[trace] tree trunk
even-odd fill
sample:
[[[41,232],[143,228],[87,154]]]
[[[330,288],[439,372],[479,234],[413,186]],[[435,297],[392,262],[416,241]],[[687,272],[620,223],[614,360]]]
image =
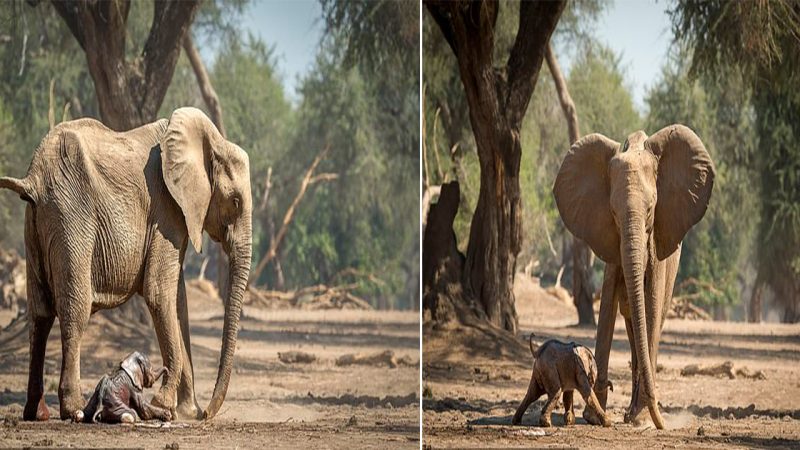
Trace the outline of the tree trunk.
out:
[[[480,163],[481,181],[478,202],[470,227],[470,236],[462,279],[465,303],[474,302],[492,324],[514,333],[517,329],[517,318],[514,302],[513,286],[517,257],[521,242],[521,223],[519,175],[521,153],[520,128],[538,77],[547,44],[564,7],[564,2],[519,2],[519,26],[508,60],[502,68],[494,67],[494,33],[500,4],[495,2],[445,1],[426,0],[425,4],[457,59],[459,72],[469,108],[470,123],[474,134]]]
[[[104,124],[117,131],[124,131],[154,121],[170,83],[180,54],[182,41],[193,20],[200,2],[194,0],[175,2],[155,2],[152,26],[140,57],[126,61],[127,20],[130,9],[130,1],[119,0],[104,2],[75,1],[53,2],[53,6],[65,22],[85,53],[90,74],[94,82],[101,118]]]
[[[480,191],[477,206],[471,223],[469,244],[467,250],[464,277],[465,292],[476,299],[483,309],[489,321],[495,325],[515,333],[518,325],[513,287],[517,256],[520,250],[522,236],[521,231],[521,204],[519,182],[519,168],[521,149],[517,133],[513,139],[513,143],[507,144],[511,151],[499,152],[508,155],[509,160],[497,158],[484,165],[486,157],[482,158]],[[495,139],[477,140],[479,155],[489,153]],[[491,156],[499,156],[492,152]]]
[[[437,202],[430,205],[426,220],[427,225],[423,232],[422,274],[424,319],[444,323],[458,320],[462,301],[461,276],[463,269],[464,256],[458,251],[455,234],[452,226],[458,210],[460,199],[460,189],[457,181],[443,185]]]
[[[762,318],[763,306],[762,308],[763,290],[763,284],[759,275],[754,283],[749,304],[748,305],[748,322],[753,323],[760,323]]]
[[[591,276],[591,251],[586,243],[573,235],[572,266],[572,290],[573,300],[577,309],[579,318],[579,325],[587,325],[596,326],[593,305],[593,299],[594,287]],[[573,101],[569,93],[566,82],[561,71],[551,45],[547,45],[546,60],[554,82],[559,99],[568,127],[568,134],[570,145],[574,144],[580,137],[578,115]]]

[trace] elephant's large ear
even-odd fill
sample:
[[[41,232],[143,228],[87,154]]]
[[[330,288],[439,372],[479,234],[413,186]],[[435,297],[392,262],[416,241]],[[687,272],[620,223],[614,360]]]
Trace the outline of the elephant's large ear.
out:
[[[666,127],[649,137],[645,142],[645,147],[659,158],[657,181],[657,201],[654,220],[654,231],[657,257],[662,261],[675,251],[689,229],[701,219],[705,213],[711,195],[715,173],[715,169],[710,156],[699,137],[688,127],[676,124]]]
[[[136,388],[141,391],[143,389],[144,379],[143,370],[139,362],[140,352],[133,352],[126,357],[120,364],[120,368],[128,374]]]
[[[615,226],[610,206],[610,184],[608,172],[609,161],[616,153],[619,147],[618,143],[600,134],[589,134],[573,144],[566,156],[557,175],[553,190],[557,206],[563,221],[570,232],[579,238],[584,240],[599,257],[608,263],[619,264],[620,238]]]
[[[203,226],[209,206],[212,190],[210,176],[214,151],[223,139],[219,132],[210,120],[201,110],[194,108],[181,108],[174,111],[170,118],[167,129],[161,142],[162,158],[162,170],[165,183],[170,193],[181,209],[185,219],[189,237],[196,251],[201,251]]]

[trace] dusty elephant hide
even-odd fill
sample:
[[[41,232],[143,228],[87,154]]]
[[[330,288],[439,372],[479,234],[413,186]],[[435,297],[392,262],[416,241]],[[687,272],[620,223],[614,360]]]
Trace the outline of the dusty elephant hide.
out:
[[[534,336],[530,335],[530,347],[534,360],[532,374],[527,393],[517,410],[512,420],[512,424],[520,424],[526,411],[531,404],[545,393],[548,399],[542,409],[539,425],[545,427],[552,426],[551,415],[562,393],[565,411],[565,424],[570,425],[576,423],[573,408],[573,396],[576,389],[586,401],[587,409],[593,409],[599,418],[599,423],[607,427],[611,424],[593,391],[597,378],[597,369],[593,355],[589,349],[573,342],[567,343],[552,339],[545,342],[537,348],[533,341]]]

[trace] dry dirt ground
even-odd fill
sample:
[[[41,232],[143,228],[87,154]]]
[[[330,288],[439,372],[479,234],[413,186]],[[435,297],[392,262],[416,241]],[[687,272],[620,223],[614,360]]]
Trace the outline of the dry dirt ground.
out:
[[[519,283],[516,288],[520,326],[519,340],[488,328],[469,327],[435,330],[425,326],[423,353],[423,445],[432,447],[634,448],[800,448],[800,325],[703,322],[673,319],[667,320],[658,359],[663,368],[657,375],[660,402],[669,429],[658,431],[650,424],[638,427],[622,423],[623,415],[631,396],[630,352],[623,320],[618,318],[614,336],[609,375],[616,388],[609,396],[609,411],[614,424],[611,428],[590,426],[581,418],[584,401],[575,395],[577,425],[563,428],[562,405],[554,411],[554,428],[537,428],[544,397],[530,407],[521,426],[511,426],[511,419],[527,388],[532,358],[523,339],[533,332],[542,339],[551,338],[578,342],[594,349],[595,330],[575,327],[577,317],[574,309],[543,293],[539,287],[530,283]],[[690,364],[715,364],[730,360],[736,368],[745,366],[753,371],[764,370],[766,380],[720,378],[705,376],[683,377],[680,370]]]
[[[335,448],[339,447],[414,448],[419,447],[419,366],[335,366],[335,358],[350,353],[373,353],[390,349],[399,357],[408,356],[416,363],[419,359],[419,317],[417,312],[388,312],[353,310],[308,311],[294,310],[261,310],[245,306],[232,380],[222,410],[212,421],[173,423],[165,426],[157,422],[130,425],[97,425],[75,424],[54,419],[44,423],[29,423],[20,421],[25,399],[28,357],[27,338],[0,343],[0,416],[5,418],[0,425],[0,447],[58,446],[85,447],[203,448]],[[210,399],[216,374],[222,329],[222,307],[219,300],[207,298],[200,291],[189,289],[189,296],[192,345],[198,402],[205,408]],[[162,364],[156,344],[145,349],[145,340],[129,330],[114,328],[93,316],[88,337],[84,337],[81,364],[83,394],[87,399],[99,379],[131,350],[147,350],[156,365]],[[57,321],[48,344],[45,380],[47,401],[52,417],[58,418],[57,388],[60,363],[60,339]],[[294,350],[315,354],[318,361],[308,364],[285,364],[279,361],[277,353]]]

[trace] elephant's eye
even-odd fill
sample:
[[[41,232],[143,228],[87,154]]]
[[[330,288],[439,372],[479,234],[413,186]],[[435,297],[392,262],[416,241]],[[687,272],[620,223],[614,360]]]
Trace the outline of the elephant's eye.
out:
[[[239,211],[240,209],[241,202],[239,198],[238,197],[234,197],[233,200],[234,207],[236,211]]]

